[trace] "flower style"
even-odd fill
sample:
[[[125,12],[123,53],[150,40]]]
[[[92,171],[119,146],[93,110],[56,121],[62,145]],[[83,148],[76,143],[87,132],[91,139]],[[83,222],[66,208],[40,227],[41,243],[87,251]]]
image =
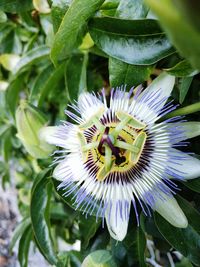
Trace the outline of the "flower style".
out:
[[[150,212],[149,207],[161,214],[168,222],[177,227],[183,228],[187,227],[187,219],[173,196],[177,186],[171,179],[182,180],[193,179],[200,175],[200,161],[187,153],[184,153],[174,147],[185,146],[184,140],[199,134],[191,129],[193,123],[183,121],[181,117],[176,117],[156,123],[164,115],[176,108],[171,102],[166,103],[175,83],[175,78],[163,72],[160,76],[155,79],[145,90],[140,89],[126,93],[123,87],[111,90],[109,103],[106,99],[105,92],[97,95],[93,93],[82,93],[76,104],[70,105],[72,112],[67,109],[66,114],[76,123],[66,122],[59,126],[44,128],[41,134],[48,142],[64,149],[56,151],[62,155],[56,158],[54,163],[58,163],[52,175],[61,182],[58,189],[63,189],[66,196],[72,195],[76,208],[80,207],[85,214],[92,214],[96,209],[96,216],[105,218],[111,236],[117,240],[123,240],[127,232],[130,210],[132,204],[138,222],[138,214],[136,206],[137,201],[146,215]]]

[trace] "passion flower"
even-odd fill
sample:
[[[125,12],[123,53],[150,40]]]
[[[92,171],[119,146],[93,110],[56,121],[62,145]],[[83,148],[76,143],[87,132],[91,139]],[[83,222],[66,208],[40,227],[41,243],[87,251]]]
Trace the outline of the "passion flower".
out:
[[[55,158],[54,163],[58,164],[54,171],[53,176],[61,182],[58,189],[63,189],[66,196],[72,195],[76,208],[81,208],[84,213],[91,214],[96,209],[96,216],[105,218],[111,236],[118,240],[123,240],[127,232],[131,204],[134,209],[138,221],[137,201],[146,215],[151,212],[149,207],[162,215],[168,222],[177,227],[183,228],[187,227],[187,219],[173,196],[177,188],[172,179],[179,180],[184,180],[198,177],[200,173],[200,165],[199,160],[175,148],[186,145],[183,141],[188,138],[194,137],[198,133],[192,132],[191,123],[183,121],[180,117],[176,117],[156,123],[160,118],[176,108],[171,102],[167,102],[175,82],[175,77],[162,73],[144,90],[137,88],[127,93],[123,87],[111,90],[109,101],[107,101],[104,90],[101,94],[87,93],[82,93],[76,103],[70,106],[72,111],[66,110],[66,114],[75,123],[65,122],[61,126],[49,127],[42,130],[41,134],[47,141],[64,149],[56,152],[62,154]]]

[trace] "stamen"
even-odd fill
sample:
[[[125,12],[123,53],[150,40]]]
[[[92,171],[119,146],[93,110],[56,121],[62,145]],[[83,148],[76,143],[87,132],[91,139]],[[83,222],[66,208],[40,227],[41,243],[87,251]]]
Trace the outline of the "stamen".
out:
[[[133,127],[135,129],[141,129],[145,128],[146,125],[143,123],[142,123],[130,115],[122,111],[117,111],[119,112],[116,112],[117,117],[121,120],[115,129],[113,130],[112,135],[114,138],[115,139],[116,139],[120,132],[126,125],[127,123]]]
[[[131,144],[121,141],[117,140],[116,139],[115,146],[123,149],[128,150],[134,153],[139,153],[140,150],[138,150],[140,149],[133,144],[135,143]]]
[[[91,149],[98,148],[99,142],[97,141],[95,142],[88,143],[82,147],[82,149],[84,152],[90,150]]]
[[[89,118],[89,120],[82,124],[81,123],[79,127],[82,129],[84,129],[92,127],[94,125],[95,125],[97,129],[98,129],[100,133],[103,133],[105,129],[105,127],[101,122],[99,119],[103,114],[104,112],[104,108],[101,108],[96,114]]]
[[[146,141],[147,136],[145,132],[141,132],[136,138],[133,144],[134,146],[135,147],[139,149],[139,152],[137,153],[131,153],[131,159],[134,163],[135,164],[137,163],[140,157],[144,147],[144,145]]]

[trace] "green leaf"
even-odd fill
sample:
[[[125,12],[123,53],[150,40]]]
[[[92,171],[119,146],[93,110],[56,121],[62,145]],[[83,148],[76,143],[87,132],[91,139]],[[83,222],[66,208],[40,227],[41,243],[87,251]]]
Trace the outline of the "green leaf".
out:
[[[131,231],[128,232],[128,234],[123,242],[129,254],[130,254],[134,261],[134,263],[137,263],[137,266],[140,267],[146,267],[145,258],[145,254],[144,254],[146,247],[146,238],[144,233],[141,227],[133,226],[135,227],[132,227]]]
[[[31,222],[30,217],[25,217],[17,226],[15,229],[10,243],[9,250],[12,251],[17,241],[20,237],[21,236],[23,235],[26,230],[31,224]]]
[[[24,11],[33,9],[32,1],[28,0],[22,0],[24,1],[18,0],[1,0],[0,3],[0,10],[2,10],[6,12],[16,13]]]
[[[33,101],[38,100],[40,95],[48,80],[48,79],[51,75],[55,69],[52,63],[50,63],[41,70],[39,74],[35,79],[30,92],[29,98],[30,102],[35,102]]]
[[[24,85],[24,78],[23,73],[21,76],[20,74],[17,78],[12,80],[8,87],[6,91],[6,98],[8,107],[13,117],[15,117],[15,113],[17,104],[19,99],[19,94],[22,89],[23,89]]]
[[[165,30],[167,35],[174,45],[183,56],[189,60],[194,69],[200,69],[200,63],[199,59],[200,55],[200,33],[187,19],[181,11],[181,9],[177,7],[173,0],[166,0],[162,1],[152,0],[146,0],[152,10],[159,19],[161,24]]]
[[[1,125],[0,126],[0,137],[12,126],[9,124],[3,124]]]
[[[126,20],[115,18],[103,17],[105,18],[95,18],[90,21],[89,26],[89,31],[92,38],[96,45],[102,50],[110,56],[130,64],[141,65],[150,65],[171,54],[174,52],[174,49],[169,42],[165,35],[160,28],[155,20],[148,19],[132,20]]]
[[[170,74],[175,76],[178,77],[188,77],[193,76],[199,73],[199,71],[192,68],[191,64],[186,60],[183,60],[181,61],[174,66],[168,69],[163,69],[166,71]]]
[[[48,56],[50,51],[50,49],[45,45],[41,45],[29,51],[25,54],[23,56],[18,63],[15,68],[13,72],[15,75],[26,67],[28,67],[36,63],[38,63],[38,61]]]
[[[8,128],[7,131],[6,130],[1,138],[1,150],[2,148],[1,155],[2,157],[5,162],[9,162],[9,160],[11,157],[12,150],[11,135],[11,128]]]
[[[87,90],[87,85],[86,78],[87,68],[88,56],[86,52],[85,54],[75,55],[72,56],[67,62],[65,76],[66,85],[69,99],[70,101],[77,100],[78,97],[82,92]]]
[[[9,35],[14,28],[14,25],[6,23],[7,24],[3,24],[1,25],[0,23],[0,44],[2,44],[7,36]],[[0,51],[2,52],[1,49]]]
[[[1,10],[0,11],[0,23],[5,23],[7,21],[7,17],[6,13]]]
[[[101,7],[101,10],[103,10],[116,9],[118,6],[120,2],[120,0],[108,0],[104,1],[104,2]]]
[[[190,203],[182,198],[177,196],[177,199],[178,203],[187,217],[188,219],[189,224],[187,228],[177,228],[168,223],[168,222],[159,215],[156,212],[155,217],[155,221],[158,228],[160,232],[164,237],[173,247],[195,264],[198,265],[200,261],[200,252],[199,254],[200,248],[200,216],[199,212],[192,207]]]
[[[65,63],[61,63],[56,69],[52,67],[53,68],[51,74],[50,72],[48,78],[45,73],[46,72],[41,73],[44,75],[43,78],[47,77],[46,78],[45,82],[43,84],[39,84],[42,86],[38,87],[35,87],[36,90],[34,91],[38,91],[39,95],[38,106],[40,107],[42,106],[44,101],[48,94],[54,90],[57,86],[62,77],[63,77],[65,68]]]
[[[96,220],[96,217],[92,217],[86,218],[86,216],[84,215],[80,215],[79,229],[81,234],[81,241],[82,239],[81,245],[83,249],[87,248],[88,245],[90,240],[95,234],[101,223],[101,220]]]
[[[181,262],[175,264],[175,267],[193,267],[192,263],[186,258],[185,257],[181,259]]]
[[[69,7],[72,2],[72,0],[53,0],[52,3],[51,9],[51,13],[53,25],[54,30],[55,34],[57,32],[60,25],[65,14]]]
[[[30,211],[31,219],[34,235],[40,250],[45,258],[46,258],[51,265],[56,265],[57,260],[54,248],[52,244],[50,230],[49,219],[49,215],[51,191],[51,181],[48,177],[49,169],[47,169],[38,174],[32,188],[31,200]]]
[[[198,178],[190,180],[189,180],[186,182],[182,182],[184,185],[190,189],[195,192],[200,193],[200,179]]]
[[[84,0],[86,1],[78,0],[74,0],[69,8],[66,13],[64,17],[57,33],[56,33],[54,41],[51,52],[51,57],[54,64],[57,64],[59,60],[64,58],[68,55],[81,44],[82,39],[86,32],[85,29],[87,20],[95,13],[104,1],[105,0]]]
[[[145,18],[147,15],[149,8],[144,4],[144,0],[121,0],[115,14],[117,17],[127,19],[134,19]]]
[[[189,23],[191,23],[199,32],[200,22],[199,12],[200,8],[200,2],[197,0],[192,1],[190,0],[183,0],[185,1],[179,0],[174,0],[174,2],[176,6],[176,8],[178,8]]]
[[[136,86],[143,82],[148,80],[150,76],[152,68],[153,67],[145,66],[141,66],[128,64],[119,60],[110,57],[109,60],[109,74],[110,86],[115,87],[123,85],[127,85],[127,90],[129,90],[132,86]]]
[[[58,267],[65,267],[69,266],[75,267],[79,267],[83,266],[81,264],[83,259],[83,255],[81,254],[84,254],[78,251],[76,251],[70,250],[72,251],[63,252],[59,253],[58,258],[59,256],[59,260],[57,266]]]
[[[28,257],[30,244],[32,237],[32,227],[28,227],[22,235],[19,242],[18,255],[18,259],[21,267],[27,267],[28,265]]]
[[[120,0],[106,0],[103,4],[100,9],[100,13],[98,13],[102,15],[100,16],[109,16],[114,17],[116,13],[117,8],[120,2]]]
[[[87,256],[84,260],[82,264],[82,267],[96,267],[100,266],[105,267],[117,267],[117,266],[113,258],[112,259],[112,255],[109,251],[105,250],[98,250],[94,252],[93,252]]]
[[[180,80],[179,89],[179,102],[182,104],[188,92],[193,79],[193,77],[185,77]]]
[[[52,179],[54,186],[55,190],[61,199],[66,203],[72,208],[75,210],[82,211],[82,212],[84,211],[87,204],[87,198],[83,200],[82,204],[78,206],[73,202],[75,202],[73,197],[76,195],[77,191],[78,190],[73,191],[69,196],[65,196],[64,193],[67,191],[63,189],[61,189],[57,190],[57,188],[60,183],[60,182],[55,179]],[[99,207],[98,203],[95,203],[95,208],[91,210],[91,208],[89,214],[89,215],[96,216]],[[91,200],[91,204],[93,203]]]

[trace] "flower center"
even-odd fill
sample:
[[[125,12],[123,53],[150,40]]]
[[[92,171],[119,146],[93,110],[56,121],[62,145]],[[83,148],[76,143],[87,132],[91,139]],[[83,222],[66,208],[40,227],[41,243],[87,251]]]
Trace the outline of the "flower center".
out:
[[[89,143],[84,135],[84,132],[80,131],[79,138],[81,142],[82,151],[83,157],[84,162],[87,162],[89,154],[92,155],[93,160],[98,168],[97,179],[101,181],[105,179],[109,173],[114,172],[123,172],[128,170],[138,163],[146,141],[147,136],[144,130],[146,125],[140,122],[133,117],[126,113],[122,112],[116,112],[116,114],[118,121],[105,123],[105,125],[98,119],[97,115],[90,118],[90,123],[88,122],[84,125],[80,125],[80,129],[84,128],[89,129],[95,126],[96,130],[91,139]]]

